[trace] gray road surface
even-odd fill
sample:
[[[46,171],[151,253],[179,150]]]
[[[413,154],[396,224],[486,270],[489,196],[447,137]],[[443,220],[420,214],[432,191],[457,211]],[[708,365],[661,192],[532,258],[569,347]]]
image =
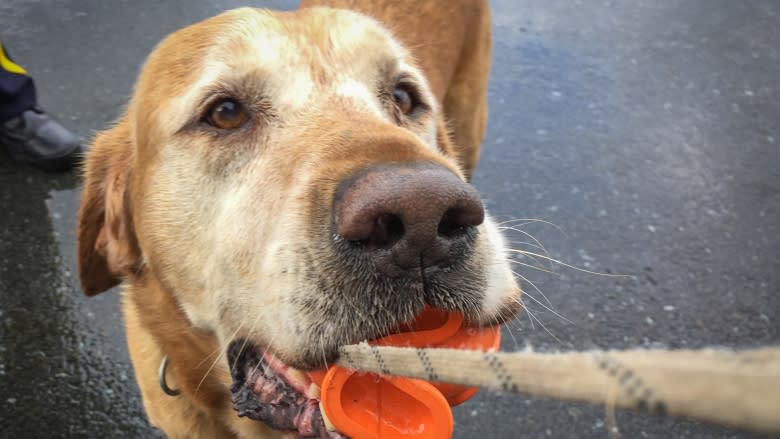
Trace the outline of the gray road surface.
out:
[[[780,4],[773,0],[494,0],[495,50],[489,129],[475,183],[491,211],[501,219],[532,218],[551,222],[524,225],[521,232],[508,230],[516,248],[534,250],[527,232],[540,241],[553,257],[588,270],[632,275],[626,279],[592,275],[553,265],[554,275],[518,265],[517,272],[534,282],[564,320],[527,298],[533,318],[523,315],[505,331],[504,350],[532,347],[544,351],[590,348],[756,346],[780,342]],[[116,291],[89,300],[81,296],[74,268],[74,223],[81,184],[75,175],[53,176],[15,166],[0,152],[0,438],[113,437],[156,437],[145,420],[127,356]],[[0,34],[17,59],[38,79],[41,103],[86,139],[116,117],[129,94],[140,62],[161,37],[181,26],[243,3],[233,0],[0,0]],[[456,438],[608,438],[604,408],[485,393],[456,410]],[[624,438],[750,438],[759,436],[696,423],[620,413],[616,423]],[[267,1],[266,6],[291,9],[295,1]],[[542,295],[526,283],[528,294],[543,302]]]

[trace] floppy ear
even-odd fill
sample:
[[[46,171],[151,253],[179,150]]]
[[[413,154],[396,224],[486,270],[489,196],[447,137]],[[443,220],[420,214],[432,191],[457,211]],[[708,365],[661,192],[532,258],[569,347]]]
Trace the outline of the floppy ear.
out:
[[[93,142],[87,157],[85,172],[85,182],[80,206],[77,230],[78,267],[82,288],[86,295],[92,296],[102,292],[118,284],[122,278],[133,274],[138,270],[140,263],[140,252],[132,222],[129,187],[133,163],[133,154],[130,127],[125,117],[113,128],[99,133]]]
[[[436,119],[437,139],[438,147],[447,155],[455,159],[467,182],[470,181],[472,171],[469,167],[468,160],[463,157],[457,145],[455,145],[449,128],[444,118],[440,116]]]

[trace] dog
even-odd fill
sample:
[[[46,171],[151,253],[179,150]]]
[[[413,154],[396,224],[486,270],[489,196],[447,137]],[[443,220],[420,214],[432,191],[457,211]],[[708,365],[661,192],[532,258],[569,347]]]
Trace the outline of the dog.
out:
[[[327,429],[317,407],[318,390],[299,372],[321,368],[337,359],[339,346],[382,337],[415,318],[426,306],[461,313],[470,326],[496,325],[514,318],[520,309],[521,291],[508,265],[501,234],[468,181],[476,165],[487,118],[487,87],[491,50],[490,14],[486,0],[335,0],[307,1],[291,13],[246,8],[229,11],[175,32],[162,41],[145,61],[126,111],[112,127],[97,134],[86,159],[84,187],[77,226],[79,271],[82,288],[90,297],[123,282],[122,301],[129,351],[149,421],[172,438],[342,437]],[[263,365],[279,375],[275,389],[259,390],[246,382],[244,388],[261,405],[276,397],[292,398],[287,412],[269,404],[263,417],[238,417],[235,399],[246,373]]]

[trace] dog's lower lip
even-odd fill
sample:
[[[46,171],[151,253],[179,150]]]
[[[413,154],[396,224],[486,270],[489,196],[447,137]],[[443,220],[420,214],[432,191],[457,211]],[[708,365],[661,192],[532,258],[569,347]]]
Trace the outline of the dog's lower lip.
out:
[[[286,365],[272,355],[259,350],[253,345],[237,339],[229,345],[228,353],[233,381],[231,389],[233,405],[239,416],[244,416],[264,423],[269,426],[278,430],[294,431],[303,437],[320,438],[345,438],[341,434],[331,431],[332,428],[322,414],[319,404],[319,388],[302,372]]]

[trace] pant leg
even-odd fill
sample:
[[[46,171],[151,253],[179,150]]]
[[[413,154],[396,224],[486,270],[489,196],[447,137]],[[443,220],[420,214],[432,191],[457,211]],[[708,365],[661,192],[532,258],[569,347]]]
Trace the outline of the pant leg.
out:
[[[27,73],[25,69],[12,61],[0,40],[0,123],[19,115],[24,111],[36,106],[36,95],[35,86],[32,78]]]

